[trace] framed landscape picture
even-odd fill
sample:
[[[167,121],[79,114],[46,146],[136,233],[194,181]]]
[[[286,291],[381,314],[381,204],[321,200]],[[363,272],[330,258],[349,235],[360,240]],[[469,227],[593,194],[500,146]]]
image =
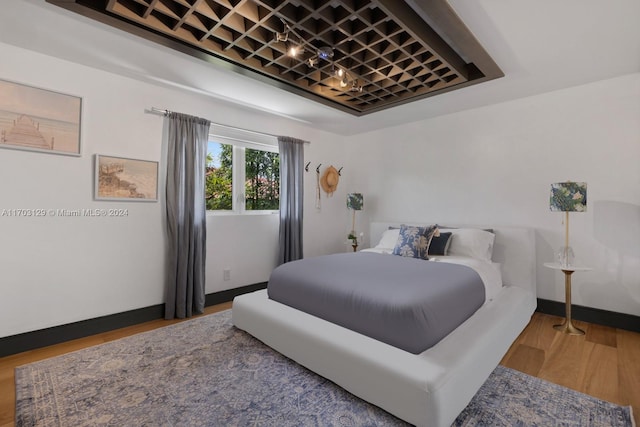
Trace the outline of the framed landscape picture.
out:
[[[78,97],[7,81],[0,79],[0,148],[7,148],[42,152],[47,153],[80,156],[81,114],[82,99]]]
[[[158,162],[154,161],[139,160],[119,157],[95,155],[95,183],[94,196],[96,200],[141,201],[158,201]]]

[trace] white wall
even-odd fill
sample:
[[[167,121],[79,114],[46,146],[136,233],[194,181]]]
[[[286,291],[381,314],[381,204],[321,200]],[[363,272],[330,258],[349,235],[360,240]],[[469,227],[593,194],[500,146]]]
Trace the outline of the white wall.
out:
[[[344,143],[334,135],[313,130],[287,119],[247,110],[199,95],[145,83],[0,43],[0,78],[83,97],[82,157],[73,157],[5,149],[0,149],[0,209],[88,209],[117,207],[128,209],[128,216],[121,218],[63,217],[0,217],[0,337],[68,323],[162,303],[164,290],[165,229],[162,219],[163,203],[107,202],[93,200],[93,156],[97,154],[161,161],[160,198],[164,193],[163,177],[165,169],[162,146],[163,118],[143,111],[153,106],[205,117],[219,123],[276,134],[287,135],[311,141],[305,150],[306,158],[314,163],[336,163],[343,157]],[[212,292],[266,281],[276,261],[278,215],[262,215],[242,217],[208,215],[206,292]],[[336,199],[324,204],[321,212],[314,209],[314,181],[309,173],[305,183],[305,251],[311,255],[344,250],[342,230],[347,209]],[[231,281],[222,281],[224,268],[232,269]],[[340,222],[339,228],[333,225],[337,218]]]
[[[368,219],[526,225],[537,229],[539,264],[552,258],[553,250],[562,243],[561,214],[548,212],[549,183],[569,179],[589,182],[589,212],[571,216],[572,243],[579,259],[596,270],[574,275],[574,299],[575,303],[640,315],[640,95],[640,78],[638,74],[348,138],[310,129],[303,124],[191,93],[108,73],[0,42],[0,78],[83,97],[82,157],[73,157],[0,149],[0,212],[4,209],[72,209],[114,207],[129,209],[127,218],[0,217],[0,337],[162,303],[164,287],[164,246],[163,203],[93,202],[93,154],[102,154],[160,161],[163,176],[162,117],[143,113],[144,109],[154,106],[209,118],[219,123],[310,140],[305,150],[305,162],[310,162],[310,172],[305,174],[305,257],[350,250],[345,238],[352,218],[345,206],[346,193],[359,190],[365,194],[365,210],[357,215],[357,230],[366,232]],[[245,217],[208,215],[207,293],[266,281],[276,259],[277,217],[268,215]],[[315,209],[316,165],[344,167],[338,190],[331,198],[322,193],[321,209]],[[539,297],[563,301],[561,275],[539,266]],[[231,269],[231,280],[223,281],[223,269]],[[0,40],[11,40],[9,32],[0,30]],[[82,38],[84,34],[68,34],[73,38]]]
[[[351,138],[348,145],[350,162],[358,170],[350,184],[365,194],[365,210],[362,217],[373,220],[428,221],[447,223],[513,225],[534,227],[537,233],[538,297],[564,302],[563,274],[542,267],[542,262],[553,261],[553,253],[564,241],[563,213],[549,212],[550,183],[568,180],[588,182],[588,212],[570,214],[570,243],[576,253],[577,261],[594,268],[593,272],[573,274],[573,303],[640,316],[640,73],[592,84],[449,115]]]

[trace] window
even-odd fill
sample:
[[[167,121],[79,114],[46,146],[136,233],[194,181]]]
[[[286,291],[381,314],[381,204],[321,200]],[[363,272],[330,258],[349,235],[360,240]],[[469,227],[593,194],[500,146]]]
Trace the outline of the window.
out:
[[[248,148],[246,148],[244,164],[246,177],[245,186],[245,210],[279,210],[279,187],[280,183],[279,168],[279,154],[272,152]]]
[[[206,198],[206,209],[212,211],[240,213],[263,211],[275,211],[279,209],[279,187],[280,183],[278,147],[276,138],[258,133],[214,125],[209,136],[205,186]]]
[[[232,159],[233,149],[232,145],[212,141],[210,136],[208,143],[207,161],[205,178],[206,210],[233,210],[233,163]]]

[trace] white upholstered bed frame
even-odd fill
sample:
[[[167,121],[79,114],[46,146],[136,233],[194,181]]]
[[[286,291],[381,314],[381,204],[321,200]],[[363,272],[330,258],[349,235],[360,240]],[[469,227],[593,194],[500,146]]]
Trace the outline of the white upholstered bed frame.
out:
[[[337,384],[353,394],[416,426],[441,427],[450,426],[497,365],[510,346],[527,324],[536,306],[535,242],[532,228],[490,227],[496,234],[492,261],[501,263],[504,287],[497,297],[484,305],[470,318],[436,345],[420,354],[415,355],[268,299],[266,289],[234,298],[232,313],[234,325],[252,335],[286,356]],[[370,225],[371,242],[377,242],[383,231],[400,223],[375,222]]]

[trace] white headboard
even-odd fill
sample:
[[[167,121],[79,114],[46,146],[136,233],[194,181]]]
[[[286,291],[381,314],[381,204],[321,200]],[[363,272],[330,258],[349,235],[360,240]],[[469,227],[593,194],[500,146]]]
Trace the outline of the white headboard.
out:
[[[536,261],[535,234],[533,229],[521,227],[509,227],[448,224],[452,226],[463,228],[471,228],[492,229],[495,235],[492,261],[502,264],[503,283],[507,286],[517,286],[532,292],[536,296]],[[403,222],[371,222],[370,227],[370,241],[373,248],[379,241],[383,232],[390,227],[399,227]],[[421,224],[434,224],[431,222],[425,222]],[[404,224],[413,224],[411,221]]]

